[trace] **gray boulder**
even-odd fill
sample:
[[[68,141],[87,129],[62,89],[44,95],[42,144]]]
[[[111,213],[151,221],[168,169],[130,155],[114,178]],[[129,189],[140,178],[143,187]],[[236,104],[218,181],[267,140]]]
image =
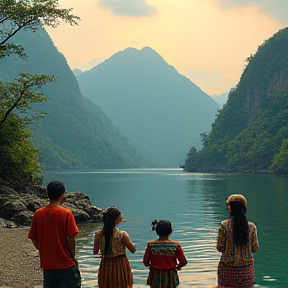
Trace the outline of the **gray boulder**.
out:
[[[33,216],[33,212],[27,210],[23,210],[25,211],[22,211],[12,217],[12,221],[16,223],[17,225],[22,226],[30,226]]]
[[[67,195],[63,204],[63,206],[71,210],[72,211],[74,216],[77,223],[92,222],[100,222],[102,218],[102,209],[99,208],[93,205],[90,200],[89,196],[81,192],[74,192],[67,194]]]
[[[45,187],[40,187],[36,186],[29,189],[24,189],[17,193],[14,189],[0,183],[0,217],[8,221],[11,221],[19,226],[30,226],[34,212],[41,207],[47,205],[49,202]],[[101,222],[102,218],[102,209],[99,208],[93,205],[87,195],[81,192],[73,192],[67,194],[66,198],[62,206],[71,210],[75,218],[76,223],[96,222],[95,223]],[[2,221],[1,223],[7,223]]]

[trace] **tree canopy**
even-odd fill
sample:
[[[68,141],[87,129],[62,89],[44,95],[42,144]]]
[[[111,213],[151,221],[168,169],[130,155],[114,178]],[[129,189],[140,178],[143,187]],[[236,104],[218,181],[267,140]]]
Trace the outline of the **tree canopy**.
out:
[[[56,78],[52,76],[40,74],[32,75],[26,72],[22,72],[15,81],[0,82],[0,99],[1,103],[0,112],[0,130],[7,119],[14,109],[19,111],[18,112],[27,123],[31,120],[39,117],[43,115],[43,112],[37,112],[33,113],[33,110],[31,104],[36,103],[42,102],[48,100],[48,98],[44,96],[42,92],[34,91],[35,88],[40,88]]]
[[[25,55],[23,48],[19,45],[9,42],[10,39],[18,32],[22,29],[30,29],[34,31],[41,25],[48,26],[57,27],[61,22],[65,22],[71,25],[77,25],[77,21],[81,19],[71,13],[73,9],[59,9],[57,0],[1,0],[0,9],[0,23],[1,27],[0,32],[0,58],[8,56],[12,53],[16,53],[21,56]]]

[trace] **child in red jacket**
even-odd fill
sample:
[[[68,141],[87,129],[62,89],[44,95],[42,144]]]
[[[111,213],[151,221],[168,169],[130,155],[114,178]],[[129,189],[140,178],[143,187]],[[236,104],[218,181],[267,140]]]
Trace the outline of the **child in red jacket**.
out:
[[[172,227],[170,221],[166,220],[160,220],[159,222],[156,220],[151,223],[152,227],[152,232],[154,229],[159,237],[157,240],[148,241],[143,260],[144,265],[150,268],[149,277],[148,275],[147,284],[152,288],[174,288],[179,285],[179,280],[178,276],[177,271],[187,264],[187,261],[181,246],[179,242],[169,239],[169,237],[172,232]]]

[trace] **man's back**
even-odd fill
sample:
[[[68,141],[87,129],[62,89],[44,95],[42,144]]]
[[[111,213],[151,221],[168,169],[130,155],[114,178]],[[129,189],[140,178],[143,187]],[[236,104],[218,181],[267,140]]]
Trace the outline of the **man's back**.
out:
[[[38,239],[38,246],[40,257],[41,269],[63,269],[71,267],[75,264],[69,250],[67,242],[67,236],[73,236],[79,232],[75,222],[74,217],[71,211],[56,204],[50,204],[35,211],[28,238],[33,239]]]
[[[28,235],[36,249],[39,250],[41,268],[43,269],[43,287],[48,288],[81,288],[81,277],[80,272],[76,264],[75,257],[76,250],[75,235],[79,233],[73,214],[70,210],[59,206],[65,199],[65,187],[63,182],[59,180],[52,180],[47,186],[47,192],[49,199],[49,203],[48,205],[37,210],[34,215]]]

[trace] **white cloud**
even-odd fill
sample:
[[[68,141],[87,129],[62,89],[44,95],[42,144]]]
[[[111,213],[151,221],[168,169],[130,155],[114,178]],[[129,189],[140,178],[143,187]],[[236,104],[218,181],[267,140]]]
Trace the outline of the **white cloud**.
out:
[[[215,0],[221,8],[221,9],[228,10],[232,8],[243,7],[247,7],[255,6],[259,8],[259,11],[263,13],[268,15],[268,16],[284,25],[288,25],[288,19],[287,15],[288,7],[288,1],[286,0],[240,0]]]
[[[157,13],[158,12],[156,6],[149,5],[146,0],[99,0],[98,5],[101,8],[110,10],[114,15],[127,16],[137,16],[135,17],[144,16],[149,16]]]

